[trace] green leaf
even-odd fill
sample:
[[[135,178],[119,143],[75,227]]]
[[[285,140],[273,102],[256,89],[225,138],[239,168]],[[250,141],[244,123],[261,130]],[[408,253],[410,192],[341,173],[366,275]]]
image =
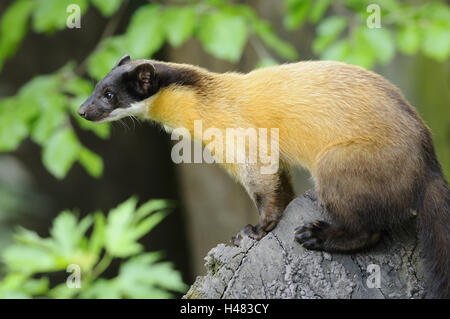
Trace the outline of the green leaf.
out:
[[[363,67],[367,69],[371,69],[375,63],[375,59],[371,52],[368,52],[366,48],[362,47],[353,47],[347,57],[344,61],[350,64],[358,65]]]
[[[170,7],[164,12],[163,19],[163,26],[168,41],[173,47],[178,47],[184,43],[188,38],[192,36],[196,25],[196,14],[193,8],[189,7]]]
[[[128,257],[141,251],[142,247],[136,240],[131,228],[133,227],[133,213],[136,207],[137,199],[133,197],[114,208],[108,215],[105,230],[105,242],[107,251],[113,256],[120,257]]]
[[[74,298],[74,297],[79,291],[79,289],[69,288],[66,282],[64,282],[54,287],[48,292],[48,296],[51,298],[62,299],[69,299]]]
[[[262,68],[272,66],[278,65],[279,64],[278,61],[275,60],[270,58],[266,58],[261,60],[260,60],[255,67],[256,68]]]
[[[378,28],[374,29],[364,28],[366,31],[365,33],[366,39],[375,54],[375,57],[380,63],[385,64],[391,61],[395,54],[395,46],[393,38],[390,31],[385,28]]]
[[[65,92],[75,95],[79,95],[84,97],[88,97],[92,92],[94,88],[91,82],[84,79],[80,77],[71,77],[70,79],[62,83],[62,90]]]
[[[187,286],[183,282],[180,273],[176,271],[171,263],[166,262],[154,264],[155,255],[144,254],[133,258],[132,258],[121,265],[119,272],[118,281],[124,296],[131,298],[155,298],[162,297],[167,298],[171,296],[166,290],[184,292],[187,290]]]
[[[433,23],[432,25],[424,29],[423,32],[424,39],[422,45],[422,49],[424,53],[428,56],[437,60],[443,63],[449,57],[450,53],[450,26],[446,25],[442,23]]]
[[[172,205],[170,201],[166,200],[158,199],[152,199],[145,203],[140,206],[136,211],[135,216],[135,220],[139,221],[146,217],[151,213],[157,211],[165,209],[171,208],[175,205]]]
[[[139,238],[143,236],[149,232],[167,216],[169,214],[166,212],[157,212],[146,218],[144,220],[137,224],[133,230],[133,235],[137,238]]]
[[[57,128],[61,127],[65,123],[67,122],[67,115],[65,110],[66,98],[63,94],[54,94],[48,94],[43,101],[46,105],[42,105],[40,115],[32,128],[31,137],[35,142],[39,144],[43,144],[47,141]]]
[[[174,270],[172,263],[165,262],[154,264],[147,263],[147,255],[142,255],[130,259],[130,260],[122,264],[119,271],[119,278],[122,286],[124,287],[137,286],[141,284],[148,286],[154,286],[180,292],[185,292],[187,287],[182,281],[180,273]]]
[[[110,211],[106,221],[104,216],[100,211],[88,216],[79,221],[75,215],[69,211],[63,211],[56,217],[50,230],[50,238],[42,238],[34,232],[21,228],[14,236],[15,243],[9,246],[3,251],[1,261],[6,265],[7,273],[0,282],[0,297],[17,298],[26,298],[37,296],[56,298],[168,298],[172,296],[172,291],[185,292],[187,287],[182,281],[180,273],[176,271],[171,263],[160,261],[163,253],[155,252],[136,255],[142,248],[137,242],[140,237],[160,221],[173,202],[165,200],[150,200],[136,209],[137,199],[133,196]],[[65,270],[68,264],[79,264],[83,271],[82,289],[69,289],[64,281],[50,290],[48,277],[32,278],[34,274],[53,272]],[[102,267],[94,267],[103,253],[102,249],[104,245],[110,257],[133,257],[121,263],[118,276],[111,279],[95,279]],[[95,220],[92,233],[88,241],[85,234]]]
[[[326,60],[345,61],[348,56],[350,52],[350,46],[347,40],[341,40],[333,44],[322,53],[321,58],[321,59]]]
[[[284,23],[285,27],[289,30],[292,30],[300,27],[306,19],[312,7],[312,2],[309,0],[285,0],[286,9],[286,13]]]
[[[99,49],[95,51],[89,56],[87,64],[87,68],[89,75],[98,80],[102,79],[114,66],[117,62],[123,55],[127,53],[127,39],[123,36],[117,36],[108,38],[102,42]]]
[[[448,28],[450,27],[450,7],[446,4],[441,2],[435,1],[431,1],[424,4],[420,9],[418,13],[420,19],[425,20],[433,25],[439,24]]]
[[[164,41],[164,33],[162,15],[160,6],[155,4],[149,4],[139,8],[134,14],[128,27],[125,36],[126,42],[125,47],[133,58],[148,58],[162,46]]]
[[[0,100],[0,151],[11,151],[17,148],[25,137],[27,136],[29,131],[26,123],[23,118],[17,116],[17,112],[14,111],[17,105],[17,99],[11,98],[6,99]]]
[[[105,244],[105,226],[106,220],[102,212],[97,212],[95,213],[94,214],[94,225],[93,229],[92,234],[89,241],[88,248],[89,253],[96,255],[98,256]]]
[[[309,20],[313,23],[317,23],[323,16],[325,12],[329,6],[331,2],[331,0],[318,0],[314,2],[314,3],[309,16]]]
[[[137,256],[132,257],[132,259],[130,259],[130,262],[141,264],[144,264],[149,266],[159,261],[164,257],[164,253],[157,251],[155,252],[150,252],[141,254]]]
[[[141,251],[142,246],[136,241],[141,237],[147,233],[163,219],[167,214],[167,209],[170,208],[167,201],[163,200],[151,200],[140,207],[136,210],[137,199],[133,197],[121,204],[115,209],[111,210],[107,218],[105,229],[105,243],[107,251],[113,256],[120,257],[127,257],[135,254]],[[153,213],[157,210],[162,210],[166,210]]]
[[[48,291],[49,283],[48,278],[44,277],[38,279],[28,278],[30,276],[22,273],[12,272],[8,272],[0,282],[0,298],[10,298],[17,299],[29,298],[32,296],[40,296],[44,294]]]
[[[11,151],[18,147],[20,143],[30,132],[31,122],[36,118],[42,121],[41,123],[36,123],[37,127],[33,134],[38,140],[43,140],[47,132],[52,130],[56,126],[61,123],[61,111],[53,113],[46,113],[46,108],[57,106],[62,106],[64,97],[55,93],[58,85],[58,76],[50,75],[52,76],[40,76],[36,77],[21,88],[17,96],[0,100],[0,151]]]
[[[247,40],[248,30],[246,22],[244,18],[240,16],[237,16],[222,12],[218,12],[204,15],[200,22],[200,26],[197,32],[197,36],[200,41],[207,52],[221,59],[227,60],[231,62],[237,62],[240,58]]]
[[[375,61],[385,64],[391,61],[395,53],[395,46],[393,38],[389,30],[385,28],[374,29],[370,29],[364,26],[357,29],[354,33],[354,37],[352,39],[352,50],[356,52],[352,56],[357,57],[359,62],[351,62],[370,68]]]
[[[65,176],[73,164],[78,158],[81,147],[72,129],[67,129],[58,130],[49,140],[43,149],[42,160],[48,171],[53,174],[56,178],[61,179]]]
[[[79,160],[82,165],[91,176],[98,178],[102,175],[103,171],[103,161],[101,157],[88,149],[84,147],[82,147],[79,154]]]
[[[296,49],[290,44],[280,39],[273,30],[270,24],[265,21],[259,20],[253,22],[252,26],[255,33],[263,42],[266,45],[272,49],[278,54],[285,59],[290,60],[294,60],[298,59],[298,55]]]
[[[90,0],[93,5],[98,8],[101,13],[105,16],[108,17],[115,13],[119,8],[122,2],[122,0]]]
[[[69,211],[63,211],[54,219],[52,228],[50,229],[50,233],[54,240],[57,245],[57,249],[60,254],[67,258],[72,257],[78,247],[81,240],[84,234],[92,223],[92,217],[88,215],[79,224],[76,217]]]
[[[29,246],[34,246],[42,248],[48,250],[54,250],[55,246],[55,242],[50,238],[41,238],[38,234],[34,232],[21,227],[19,227],[17,233],[14,234],[14,239],[17,243]]]
[[[21,289],[25,294],[33,296],[39,295],[43,295],[48,291],[49,287],[49,279],[45,277],[41,277],[43,278],[35,279],[29,279],[22,284]]]
[[[316,54],[321,53],[334,41],[338,38],[341,33],[343,32],[347,25],[347,19],[343,17],[339,16],[332,16],[323,20],[320,24],[317,29],[317,34],[318,34],[317,38],[313,41],[313,50]]]
[[[35,5],[35,2],[31,0],[20,0],[12,3],[7,9],[1,18],[0,27],[0,70],[4,60],[12,56],[24,37],[27,31],[27,27],[28,19]]]
[[[397,45],[399,50],[404,53],[410,55],[416,53],[420,46],[421,40],[421,31],[417,24],[412,23],[408,23],[399,29],[397,35]]]
[[[9,272],[4,276],[0,282],[0,291],[8,291],[19,290],[22,284],[28,279],[29,275],[17,272]]]
[[[42,98],[42,95],[52,91],[56,91],[61,83],[61,79],[58,76],[54,74],[49,75],[43,75],[32,78],[32,80],[26,83],[19,91],[20,96],[27,97],[31,99],[38,99]]]
[[[50,33],[55,31],[60,30],[66,27],[66,23],[70,13],[66,11],[69,5],[74,4],[80,6],[80,14],[84,13],[88,7],[87,0],[35,0],[39,3],[33,13],[33,29],[38,32],[46,32]]]
[[[355,32],[354,36],[351,40],[350,45],[350,52],[348,52],[346,58],[342,61],[352,64],[359,65],[363,67],[368,69],[372,68],[376,61],[376,54],[370,43],[368,43],[367,38],[361,33]]]
[[[21,88],[18,95],[19,101],[18,100],[20,113],[18,115],[25,120],[28,121],[40,116],[50,105],[50,108],[54,104],[63,107],[65,103],[63,96],[59,95],[56,97],[61,80],[58,74],[54,74],[50,75],[44,75],[35,77]]]
[[[19,244],[14,244],[6,247],[2,255],[2,261],[5,263],[9,270],[18,271],[25,274],[29,274],[59,270],[60,268],[56,260],[50,252],[44,248],[31,246],[27,246]]]
[[[362,9],[367,9],[368,4],[375,3],[380,6],[380,7],[383,11],[390,12],[398,12],[404,9],[400,6],[403,4],[399,3],[402,1],[394,0],[378,0],[373,2],[369,1],[359,1],[364,8]]]
[[[91,298],[112,299],[119,299],[122,297],[121,294],[120,287],[117,282],[117,280],[113,279],[108,280],[100,278],[98,279],[92,284],[81,292],[80,297],[85,298],[93,299]]]

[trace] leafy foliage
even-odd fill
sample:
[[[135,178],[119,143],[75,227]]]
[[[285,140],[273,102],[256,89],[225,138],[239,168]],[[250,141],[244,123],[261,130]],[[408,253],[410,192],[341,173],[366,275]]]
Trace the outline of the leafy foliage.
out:
[[[135,12],[125,33],[104,40],[100,45],[99,49],[90,56],[88,64],[88,73],[96,79],[100,79],[107,73],[120,57],[127,53],[136,58],[146,58],[151,56],[161,48],[166,41],[174,47],[179,47],[190,38],[194,37],[198,39],[206,51],[219,58],[233,62],[237,62],[242,55],[243,50],[250,36],[255,36],[285,59],[294,60],[298,57],[294,47],[278,37],[267,22],[258,17],[251,7],[240,4],[231,4],[224,0],[208,1],[186,1],[185,5],[171,6],[164,6],[157,4],[150,4],[142,6]],[[152,41],[141,41],[145,38]]]
[[[439,2],[410,3],[393,0],[381,0],[377,1],[361,0],[344,0],[337,3],[326,0],[286,0],[285,5],[286,10],[285,27],[292,30],[298,28],[306,22],[317,24],[317,35],[313,44],[313,51],[323,59],[337,60],[360,65],[367,68],[372,68],[376,63],[387,64],[394,58],[396,49],[407,55],[416,54],[420,50],[427,56],[442,62],[449,58],[450,52],[450,8],[446,4]],[[372,4],[377,4],[381,10],[381,28],[369,28],[366,21],[373,12],[368,12],[367,7]],[[338,9],[339,15],[333,15],[323,18],[330,8]]]
[[[97,177],[101,175],[103,168],[103,161],[98,155],[81,145],[71,125],[69,114],[75,113],[81,102],[88,97],[93,89],[91,83],[75,75],[73,71],[73,66],[68,65],[54,74],[35,77],[29,82],[14,96],[0,100],[0,151],[11,151],[18,147],[24,138],[29,137],[36,143],[42,146],[42,160],[47,169],[57,178],[63,178],[74,162],[79,161],[91,175]],[[109,125],[96,125],[83,120],[75,115],[82,128],[91,130],[102,138],[107,138],[109,134]]]
[[[32,231],[20,228],[14,236],[15,243],[6,248],[1,257],[6,269],[6,274],[0,282],[0,298],[25,298],[37,296],[59,298],[168,298],[172,296],[172,292],[184,292],[186,288],[180,276],[171,263],[161,261],[162,256],[159,252],[145,253],[138,240],[152,229],[165,217],[172,206],[166,200],[151,200],[137,208],[137,198],[132,197],[109,212],[107,217],[100,211],[78,220],[73,212],[63,211],[56,217],[50,230],[50,237],[44,239]],[[51,286],[49,273],[65,271],[73,263],[81,268],[81,288],[69,288],[66,282]],[[123,259],[117,276],[111,279],[99,278],[115,257]],[[91,229],[91,236],[86,235]]]
[[[231,4],[222,0],[212,1],[185,1],[183,5],[163,6],[153,3],[141,6],[134,13],[124,34],[111,36],[104,39],[87,59],[87,74],[98,81],[113,67],[119,58],[125,54],[129,54],[134,58],[149,58],[159,50],[166,42],[175,47],[180,46],[190,38],[196,37],[207,51],[217,57],[234,62],[239,60],[247,40],[252,34],[260,38],[262,42],[273,49],[283,58],[292,60],[297,58],[297,53],[291,45],[277,37],[268,23],[258,17],[250,7],[238,4]],[[84,79],[73,63],[68,64],[53,74],[35,77],[14,96],[0,99],[0,151],[6,152],[15,150],[25,138],[30,138],[43,148],[42,155],[43,164],[53,176],[60,179],[64,178],[74,163],[79,162],[92,177],[100,177],[103,171],[103,161],[97,154],[83,146],[77,137],[71,124],[70,115],[74,115],[75,121],[83,129],[92,131],[101,138],[109,138],[109,124],[94,124],[82,119],[75,113],[77,109],[93,90],[92,84]],[[0,24],[0,70],[4,61],[15,53],[27,32],[29,19],[33,31],[41,33],[53,33],[64,28],[68,14],[65,10],[70,3],[80,5],[81,14],[85,13],[90,3],[106,17],[114,15],[120,8],[121,0],[61,0],[17,0],[3,14]],[[152,39],[145,42],[141,39]]]
[[[241,58],[244,48],[250,40],[256,43],[258,52],[265,46],[256,67],[278,64],[280,60],[296,60],[298,55],[294,47],[277,36],[269,22],[260,18],[250,6],[228,2],[224,0],[189,1],[185,0],[176,5],[163,5],[152,3],[140,6],[133,14],[125,33],[106,37],[87,58],[87,74],[97,80],[101,79],[125,53],[135,58],[150,58],[167,43],[177,48],[191,38],[196,38],[207,52],[221,59],[236,62]],[[422,3],[406,3],[395,0],[380,0],[376,2],[382,9],[382,29],[370,29],[366,26],[368,0],[344,0],[337,3],[329,0],[285,0],[285,27],[289,30],[297,29],[305,23],[317,24],[317,35],[313,43],[313,51],[323,59],[344,61],[370,68],[377,63],[386,64],[392,60],[397,50],[405,54],[415,54],[420,50],[426,55],[440,61],[446,60],[450,54],[450,8],[441,2]],[[74,163],[79,162],[91,176],[100,177],[103,170],[102,158],[82,145],[71,126],[69,114],[74,114],[78,125],[83,129],[91,130],[101,138],[107,138],[109,134],[109,124],[96,125],[81,119],[74,113],[92,90],[92,86],[70,62],[64,68],[50,75],[35,77],[14,96],[0,100],[0,151],[11,151],[17,148],[23,140],[29,137],[43,148],[42,159],[49,172],[57,178],[64,178]],[[117,13],[121,5],[121,0],[16,0],[3,14],[0,24],[0,70],[4,61],[16,52],[28,29],[28,20],[35,32],[50,34],[64,28],[67,16],[66,9],[69,4],[78,4],[83,15],[91,4],[107,18]],[[271,55],[272,50],[278,57]],[[331,10],[336,14],[328,14]]]
[[[9,8],[7,12],[3,15],[0,26],[0,68],[2,67],[3,61],[13,55],[25,34],[27,30],[27,20],[34,6],[32,0],[23,0],[14,2]]]

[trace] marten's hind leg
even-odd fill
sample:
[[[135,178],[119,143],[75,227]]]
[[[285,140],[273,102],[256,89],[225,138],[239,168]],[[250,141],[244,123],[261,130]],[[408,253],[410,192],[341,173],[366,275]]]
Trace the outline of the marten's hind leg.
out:
[[[372,246],[378,242],[381,236],[380,232],[370,232],[362,230],[358,231],[350,231],[344,227],[332,225],[324,221],[318,221],[318,220],[299,227],[295,229],[295,239],[305,247],[305,248],[313,250],[319,250],[331,252],[351,252]]]
[[[231,239],[234,245],[239,245],[244,236],[259,240],[275,227],[280,219],[284,210],[287,205],[294,197],[294,193],[291,185],[289,176],[287,172],[280,169],[276,174],[261,174],[258,166],[251,166],[248,165],[240,167],[239,177],[258,210],[259,216],[259,220],[258,224],[254,226],[250,224],[246,226]]]
[[[391,152],[373,149],[369,146],[362,146],[355,144],[343,146],[338,146],[325,153],[318,162],[316,177],[316,188],[319,200],[331,217],[332,223],[317,221],[296,228],[295,239],[309,249],[337,252],[348,252],[360,250],[376,244],[380,238],[382,232],[387,231],[404,220],[409,208],[413,205],[415,173],[413,161],[407,152]]]

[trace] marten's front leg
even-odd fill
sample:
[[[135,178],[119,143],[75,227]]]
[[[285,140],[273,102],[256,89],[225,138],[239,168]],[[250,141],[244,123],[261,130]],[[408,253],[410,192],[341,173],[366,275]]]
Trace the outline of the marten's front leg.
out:
[[[232,237],[232,244],[239,245],[243,237],[247,236],[256,240],[260,240],[263,237],[276,226],[286,206],[294,197],[294,193],[290,181],[289,175],[285,170],[280,170],[274,174],[261,174],[258,167],[247,165],[239,168],[238,176],[258,209],[259,215],[259,222],[256,226],[249,225],[245,226],[239,233]]]

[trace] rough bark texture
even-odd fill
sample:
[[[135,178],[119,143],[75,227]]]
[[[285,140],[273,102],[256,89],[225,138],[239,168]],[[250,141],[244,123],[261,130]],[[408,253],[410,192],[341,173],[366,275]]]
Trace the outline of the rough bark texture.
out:
[[[414,218],[405,229],[386,236],[381,243],[374,248],[364,252],[347,255],[308,251],[294,241],[294,229],[303,223],[318,219],[328,220],[327,213],[319,206],[315,193],[310,191],[291,202],[287,208],[282,219],[276,228],[259,242],[246,238],[239,248],[221,244],[211,250],[205,258],[206,262],[207,274],[197,278],[184,298],[422,298],[424,294],[424,284],[420,254],[417,243]],[[366,269],[371,263],[380,266],[381,288],[368,288],[367,280],[373,276]]]

